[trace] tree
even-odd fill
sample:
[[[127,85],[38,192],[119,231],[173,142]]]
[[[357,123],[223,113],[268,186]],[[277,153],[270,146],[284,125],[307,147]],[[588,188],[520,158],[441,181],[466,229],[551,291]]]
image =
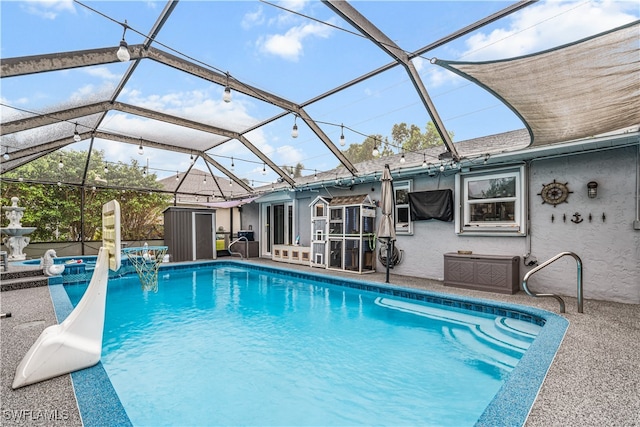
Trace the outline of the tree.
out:
[[[288,175],[295,179],[296,178],[302,177],[302,173],[304,169],[304,165],[302,163],[298,162],[295,166],[282,166],[281,169],[285,171]]]
[[[129,165],[120,162],[108,165],[108,172],[104,171],[104,152],[93,150],[87,165],[87,152],[62,151],[54,155],[44,156],[5,174],[4,177],[13,179],[18,182],[3,182],[1,194],[3,205],[8,205],[11,197],[18,196],[20,206],[25,207],[25,213],[22,221],[24,225],[38,227],[31,236],[34,241],[46,241],[63,240],[72,241],[101,239],[102,205],[112,199],[118,200],[121,205],[122,238],[128,240],[162,238],[161,211],[170,204],[170,196],[159,193],[151,193],[141,188],[162,189],[154,174],[146,174],[134,159]],[[130,187],[140,186],[141,190],[121,190],[110,188],[97,188],[106,183],[112,186]],[[85,167],[89,168],[86,183],[81,182]]]
[[[400,147],[405,151],[416,151],[444,144],[433,122],[429,121],[426,126],[425,132],[423,134],[419,127],[413,124],[409,126],[405,123],[395,124],[393,127],[391,132],[393,141],[395,146]],[[448,135],[453,139],[454,133],[449,130]]]
[[[347,150],[343,150],[344,155],[353,163],[357,163],[375,159],[376,158],[373,154],[374,148],[378,148],[379,156],[384,156],[394,154],[388,143],[388,139],[379,135],[370,135],[360,144],[351,144]]]

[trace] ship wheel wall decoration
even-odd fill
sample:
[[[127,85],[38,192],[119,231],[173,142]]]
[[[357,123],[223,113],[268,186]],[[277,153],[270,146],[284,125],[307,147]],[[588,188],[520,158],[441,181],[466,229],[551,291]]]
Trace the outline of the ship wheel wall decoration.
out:
[[[569,194],[573,192],[568,190],[567,183],[562,183],[558,182],[554,179],[553,183],[543,184],[542,191],[538,194],[543,199],[542,204],[548,203],[554,207],[559,204],[564,203],[568,203],[567,200]]]

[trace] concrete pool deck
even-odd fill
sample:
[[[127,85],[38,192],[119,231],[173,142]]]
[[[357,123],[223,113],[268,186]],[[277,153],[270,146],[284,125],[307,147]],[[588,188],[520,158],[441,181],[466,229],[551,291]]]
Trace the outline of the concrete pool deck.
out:
[[[569,328],[526,422],[526,426],[640,426],[640,306],[592,300],[585,300],[583,314],[577,313],[575,298],[565,298],[568,312],[562,315],[570,322]],[[44,328],[57,322],[48,288],[40,287],[2,292],[0,296],[0,313],[12,312],[12,316],[0,319],[1,358],[0,391],[2,425],[43,425],[78,426],[82,425],[70,374],[12,391],[11,386],[17,365]],[[438,281],[391,275],[390,284],[464,296],[531,306],[558,313],[558,304],[554,299],[529,297],[522,292],[514,295],[506,295],[447,287]],[[326,270],[287,264],[276,264],[268,260],[252,259],[247,263],[257,263],[322,274]],[[360,275],[330,271],[331,275],[384,283],[385,273]]]

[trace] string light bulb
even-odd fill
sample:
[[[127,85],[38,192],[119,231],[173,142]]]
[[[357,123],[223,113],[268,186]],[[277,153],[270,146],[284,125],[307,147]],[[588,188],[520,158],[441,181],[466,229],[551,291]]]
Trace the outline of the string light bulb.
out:
[[[5,161],[10,159],[10,154],[9,156],[8,152],[6,152],[3,154],[3,158]]]
[[[204,175],[203,180],[203,184],[206,185],[207,183],[207,177],[208,176]]]
[[[75,127],[73,139],[76,142],[80,142],[81,140],[81,138],[77,129],[77,127],[78,125],[76,121],[75,126]]]
[[[144,153],[144,148],[142,144],[143,143],[140,143],[138,149],[138,153],[139,155],[143,155]]]
[[[266,165],[264,162],[263,165],[262,175],[266,175]]]
[[[193,154],[191,154],[190,157],[190,164],[193,165],[195,161]]]
[[[227,71],[226,76],[226,84],[223,95],[223,101],[226,103],[232,102],[231,101],[232,98],[231,91],[229,84],[229,74]]]
[[[124,29],[122,37],[122,40],[120,41],[119,48],[116,55],[118,59],[122,62],[128,62],[130,59],[130,55],[127,42],[125,40],[125,34],[128,27],[127,21],[125,19],[125,23],[123,25]]]
[[[344,127],[341,123],[341,129],[340,144],[341,146],[345,146],[346,143],[344,133]]]
[[[175,180],[178,181],[179,181],[179,174],[178,170],[176,176]]]
[[[299,134],[297,125],[296,120],[297,120],[297,116],[295,116],[294,119],[294,123],[291,134],[291,137],[295,139],[296,138],[297,138]]]
[[[104,165],[104,172],[105,174],[109,172],[108,165],[106,162]]]
[[[405,156],[404,152],[403,152],[400,159],[400,163],[403,164],[406,162]]]
[[[62,159],[62,156],[59,157],[58,169],[62,169],[64,166]]]
[[[424,153],[423,156],[422,168],[426,168],[427,167],[426,156]]]
[[[373,149],[372,154],[374,157],[378,157],[380,153],[379,152],[377,145],[373,147],[375,148]]]
[[[234,171],[235,168],[234,161],[233,157],[231,157],[231,165],[230,167],[231,171]]]

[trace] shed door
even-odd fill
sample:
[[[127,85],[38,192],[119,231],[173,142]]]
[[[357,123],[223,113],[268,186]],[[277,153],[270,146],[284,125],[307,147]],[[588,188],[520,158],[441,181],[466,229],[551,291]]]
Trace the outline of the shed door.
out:
[[[195,249],[195,255],[194,260],[199,259],[213,259],[213,249],[214,245],[213,234],[214,229],[213,220],[213,215],[206,213],[195,213],[194,217],[195,221],[195,233],[194,237]]]

